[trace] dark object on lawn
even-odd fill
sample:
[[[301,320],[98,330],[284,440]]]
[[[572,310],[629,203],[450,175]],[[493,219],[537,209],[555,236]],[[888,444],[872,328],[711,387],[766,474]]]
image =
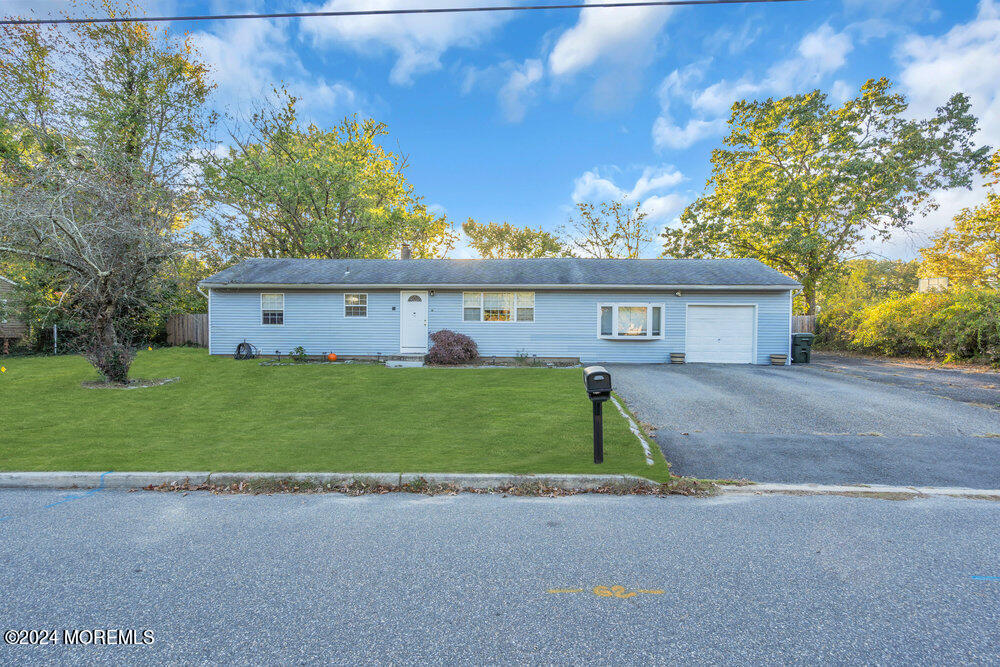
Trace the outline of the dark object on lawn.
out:
[[[793,363],[810,363],[811,359],[811,348],[814,338],[814,334],[808,333],[796,333],[792,335],[792,359]]]
[[[583,369],[585,388],[593,406],[593,426],[594,464],[603,464],[603,421],[602,404],[610,398],[612,387],[610,373],[602,366],[590,366]]]
[[[255,359],[259,352],[257,348],[245,341],[238,344],[234,355],[234,359],[239,360]]]
[[[478,348],[475,342],[468,336],[449,330],[441,330],[430,334],[429,338],[433,344],[426,357],[427,362],[434,364],[455,365],[474,362],[479,357]]]
[[[672,352],[669,356],[669,360],[671,364],[681,364],[685,363],[685,353],[681,352]]]
[[[770,354],[770,361],[771,365],[780,366],[786,365],[787,359],[787,354]]]

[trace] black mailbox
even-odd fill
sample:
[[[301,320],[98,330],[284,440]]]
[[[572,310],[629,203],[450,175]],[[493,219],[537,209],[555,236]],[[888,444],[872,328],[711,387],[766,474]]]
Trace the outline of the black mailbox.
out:
[[[603,463],[603,423],[602,406],[605,401],[609,400],[612,389],[610,373],[602,366],[590,366],[583,369],[585,386],[588,396],[592,402],[593,410],[593,430],[594,460],[595,464]]]
[[[591,366],[583,368],[585,386],[591,400],[607,400],[610,396],[612,389],[611,378],[609,373],[603,366]]]

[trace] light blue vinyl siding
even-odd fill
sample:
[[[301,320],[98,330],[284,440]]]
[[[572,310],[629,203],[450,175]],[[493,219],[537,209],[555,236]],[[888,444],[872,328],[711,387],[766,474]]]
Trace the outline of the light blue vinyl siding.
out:
[[[428,332],[449,329],[466,334],[475,340],[482,356],[514,356],[521,353],[543,357],[577,357],[586,362],[665,362],[670,352],[684,352],[686,304],[744,304],[757,306],[756,360],[762,364],[769,363],[769,354],[788,354],[790,302],[788,291],[756,292],[711,291],[685,292],[679,297],[672,292],[535,291],[534,322],[463,322],[462,290],[436,290],[429,299]],[[279,349],[284,354],[300,344],[311,354],[373,355],[399,353],[399,290],[368,291],[368,315],[367,319],[343,317],[343,291],[285,291],[284,326],[267,326],[260,323],[260,291],[213,291],[211,305],[211,353],[230,355],[244,338],[268,355]],[[664,339],[651,340],[606,340],[598,337],[598,303],[629,302],[663,304],[665,311]]]
[[[287,353],[298,346],[304,347],[309,355],[318,355],[333,352],[343,355],[399,354],[399,291],[352,290],[348,293],[367,293],[367,318],[344,317],[344,292],[288,290],[227,291],[216,289],[211,291],[210,326],[210,351],[214,354],[233,354],[237,344],[245,340],[260,349],[262,354]],[[261,323],[260,296],[260,292],[284,294],[284,325],[265,325]]]

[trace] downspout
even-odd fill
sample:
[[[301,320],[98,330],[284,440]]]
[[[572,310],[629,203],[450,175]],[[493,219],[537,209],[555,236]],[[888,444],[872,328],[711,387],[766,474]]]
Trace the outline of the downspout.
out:
[[[794,311],[794,295],[797,290],[793,288],[789,290],[789,326],[788,345],[788,349],[786,365],[792,365],[792,335]]]

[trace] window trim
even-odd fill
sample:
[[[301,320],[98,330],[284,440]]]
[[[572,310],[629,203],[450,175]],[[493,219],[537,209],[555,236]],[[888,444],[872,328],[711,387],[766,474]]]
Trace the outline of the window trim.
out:
[[[665,323],[666,308],[664,303],[654,302],[624,302],[598,302],[597,307],[597,315],[596,330],[598,338],[606,340],[639,341],[661,340],[665,338]],[[647,331],[651,332],[653,323],[653,308],[660,308],[659,335],[649,334],[642,336],[635,336],[623,335],[615,333],[608,335],[603,334],[601,328],[601,316],[604,307],[612,307],[612,321],[613,331],[617,331],[618,307],[646,307],[646,321]]]
[[[509,290],[488,290],[478,291],[464,290],[460,292],[461,296],[461,322],[469,324],[473,323],[488,324],[532,324],[536,322],[535,313],[537,300],[535,291],[531,290]],[[513,306],[511,309],[512,317],[508,320],[486,320],[484,314],[485,294],[497,294],[510,293],[515,295]],[[518,320],[517,315],[518,306],[517,303],[517,293],[531,294],[532,298],[532,320]],[[465,294],[477,294],[479,297],[478,302],[479,320],[465,320]]]
[[[368,292],[343,292],[343,317],[346,319],[368,319]],[[347,301],[347,295],[361,296],[365,296],[364,315],[348,315],[347,310],[348,306]],[[351,307],[362,307],[356,305]]]
[[[285,319],[284,316],[286,311],[285,304],[285,293],[273,292],[260,292],[260,317],[259,322],[261,326],[273,327],[284,326]],[[268,323],[264,323],[264,312],[265,312],[263,300],[265,296],[275,296],[280,295],[282,300],[282,306],[281,310],[282,316],[282,321],[280,324]],[[272,309],[272,312],[277,312]]]

